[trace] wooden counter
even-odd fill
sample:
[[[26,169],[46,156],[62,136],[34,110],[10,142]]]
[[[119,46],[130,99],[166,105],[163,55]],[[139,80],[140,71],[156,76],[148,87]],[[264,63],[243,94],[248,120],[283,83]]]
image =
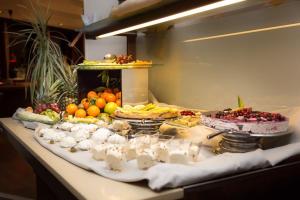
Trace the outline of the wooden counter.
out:
[[[153,191],[148,188],[145,182],[135,184],[131,184],[114,181],[80,168],[68,162],[52,153],[36,142],[32,135],[32,131],[25,128],[18,122],[9,118],[2,118],[0,120],[1,126],[6,130],[2,131],[7,134],[8,138],[14,145],[22,153],[33,168],[37,176],[37,191],[38,199],[51,199],[49,193],[55,197],[55,199],[93,199],[97,200],[104,199],[109,199],[113,200],[120,199],[124,200],[145,199],[178,199],[183,197],[183,188],[167,190],[158,193]],[[55,191],[46,191],[50,188]],[[45,185],[49,187],[41,187]]]

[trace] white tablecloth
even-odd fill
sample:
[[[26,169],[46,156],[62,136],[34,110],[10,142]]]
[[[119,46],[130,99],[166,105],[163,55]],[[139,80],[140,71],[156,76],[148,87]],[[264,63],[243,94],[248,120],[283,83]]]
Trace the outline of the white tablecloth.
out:
[[[280,141],[275,141],[274,144],[283,142],[289,144],[286,145],[266,150],[257,149],[256,151],[245,153],[226,153],[219,155],[215,155],[211,153],[209,148],[205,147],[201,149],[200,153],[201,161],[192,166],[174,164],[160,163],[147,170],[139,170],[134,160],[126,164],[125,170],[121,172],[115,172],[108,170],[104,162],[96,161],[91,158],[91,153],[87,152],[80,152],[72,153],[55,145],[49,144],[38,137],[35,137],[39,143],[49,150],[72,163],[88,170],[91,170],[103,176],[116,180],[128,182],[132,182],[147,179],[150,188],[154,190],[159,190],[165,187],[176,187],[196,183],[223,176],[276,165],[283,160],[300,153],[300,108],[292,108],[294,109],[285,110],[284,114],[290,117],[291,126],[294,131],[292,137],[280,138]],[[202,136],[197,138],[203,140],[209,132],[204,133],[198,133]],[[194,131],[201,130],[204,128],[200,126],[194,128]],[[209,145],[209,141],[204,141],[205,146]]]

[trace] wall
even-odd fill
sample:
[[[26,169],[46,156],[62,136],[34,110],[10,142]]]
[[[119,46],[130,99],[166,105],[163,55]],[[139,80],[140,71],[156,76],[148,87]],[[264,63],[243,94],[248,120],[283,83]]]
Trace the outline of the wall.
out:
[[[126,44],[126,37],[115,36],[113,37],[106,38],[99,40],[85,40],[85,57],[86,59],[95,60],[103,59],[104,55],[108,53],[116,54],[117,55],[122,54],[126,54],[127,49]],[[118,0],[105,0],[107,1],[99,0],[85,0],[84,3],[84,14],[90,17],[96,21],[103,19],[109,16],[111,10],[113,6],[118,4]]]
[[[241,95],[246,104],[255,107],[275,107],[300,105],[300,27],[289,28],[258,33],[187,43],[183,43],[184,40],[221,34],[291,23],[300,22],[300,1],[287,1],[287,3],[273,7],[266,7],[239,13],[229,14],[195,21],[189,20],[182,23],[167,31],[138,36],[137,51],[138,58],[147,58],[164,65],[151,68],[149,81],[150,89],[160,101],[192,108],[213,109],[219,109],[236,106],[237,96]]]

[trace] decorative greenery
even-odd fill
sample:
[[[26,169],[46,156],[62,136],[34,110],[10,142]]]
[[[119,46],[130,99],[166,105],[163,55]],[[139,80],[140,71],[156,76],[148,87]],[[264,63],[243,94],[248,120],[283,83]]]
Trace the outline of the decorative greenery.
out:
[[[61,103],[61,98],[69,95],[73,98],[77,97],[77,70],[72,68],[64,61],[64,57],[58,44],[55,43],[51,38],[48,29],[48,22],[51,17],[47,9],[46,11],[38,8],[30,1],[34,15],[34,19],[29,28],[22,30],[15,34],[19,37],[14,43],[15,44],[25,42],[25,46],[29,46],[30,50],[29,62],[26,76],[26,80],[31,82],[30,89],[30,98],[33,105],[36,105],[40,103]],[[63,38],[55,37],[54,38],[65,40]]]
[[[109,70],[104,70],[96,77],[100,78],[101,82],[105,87],[102,86],[95,89],[96,91],[100,91],[100,92],[104,90],[106,88],[116,88],[120,83],[120,79],[114,77],[110,77],[109,72]]]
[[[244,103],[240,96],[238,96],[238,108],[244,108]]]

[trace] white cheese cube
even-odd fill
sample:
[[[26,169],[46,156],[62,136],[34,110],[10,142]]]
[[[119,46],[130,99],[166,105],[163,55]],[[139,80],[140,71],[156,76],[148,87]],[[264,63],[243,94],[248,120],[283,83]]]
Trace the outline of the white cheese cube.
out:
[[[160,162],[168,162],[169,158],[169,151],[167,145],[164,143],[161,142],[156,145],[154,147],[156,155],[156,159]]]
[[[183,164],[188,164],[188,155],[187,151],[182,150],[178,149],[180,150],[174,150],[170,152],[169,161],[170,163]]]
[[[96,160],[105,160],[107,154],[107,150],[113,146],[109,144],[99,144],[101,145],[97,145],[93,147],[91,151],[92,151],[93,157]]]
[[[190,146],[189,150],[188,154],[189,152],[189,156],[191,159],[192,160],[196,162],[198,157],[199,151],[199,149],[200,151],[199,146],[195,145],[191,145],[193,146]]]
[[[128,161],[131,160],[135,159],[137,156],[137,150],[136,145],[130,145],[126,147],[126,158]]]
[[[145,150],[137,155],[137,164],[139,169],[147,169],[155,165],[156,164],[155,159],[155,153],[150,149],[145,149]]]
[[[120,171],[122,170],[124,161],[125,161],[125,157],[123,153],[120,149],[116,148],[110,148],[107,150],[107,154],[105,160],[107,164],[107,165],[111,170]]]

